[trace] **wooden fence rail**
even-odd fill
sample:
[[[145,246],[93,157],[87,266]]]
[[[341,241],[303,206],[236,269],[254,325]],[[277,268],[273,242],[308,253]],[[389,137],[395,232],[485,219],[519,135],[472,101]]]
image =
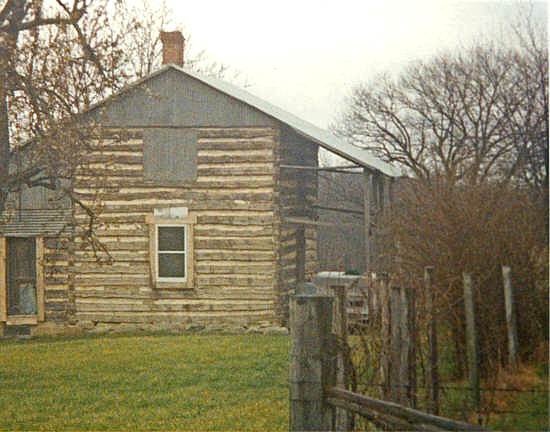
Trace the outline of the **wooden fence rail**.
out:
[[[429,414],[391,402],[375,399],[348,391],[340,387],[344,385],[338,375],[338,352],[338,339],[334,333],[333,322],[346,322],[341,318],[333,318],[334,314],[345,313],[345,307],[333,307],[333,296],[318,294],[311,283],[297,289],[297,294],[290,297],[290,333],[291,337],[290,360],[290,431],[323,431],[346,430],[352,424],[339,414],[342,410],[360,415],[377,424],[395,430],[441,431],[445,430],[482,431],[482,427]],[[337,299],[337,305],[342,305],[342,299]]]
[[[426,413],[391,402],[379,400],[338,388],[330,388],[326,393],[328,404],[335,407],[342,408],[360,415],[376,423],[384,424],[401,430],[454,431],[481,431],[486,430],[479,426]]]

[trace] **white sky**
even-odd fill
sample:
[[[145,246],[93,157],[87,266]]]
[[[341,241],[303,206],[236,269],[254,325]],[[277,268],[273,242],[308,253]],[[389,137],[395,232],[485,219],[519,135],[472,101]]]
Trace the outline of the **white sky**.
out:
[[[501,32],[517,12],[517,5],[510,2],[423,1],[341,0],[337,1],[283,0],[262,1],[244,0],[166,0],[174,13],[173,21],[181,23],[190,35],[194,49],[205,49],[210,58],[226,64],[239,72],[248,84],[249,91],[321,127],[326,127],[343,107],[345,97],[354,85],[380,72],[396,72],[412,59],[428,57],[439,50],[469,44],[473,39],[489,38]],[[546,18],[547,3],[538,3],[535,8],[537,14]]]

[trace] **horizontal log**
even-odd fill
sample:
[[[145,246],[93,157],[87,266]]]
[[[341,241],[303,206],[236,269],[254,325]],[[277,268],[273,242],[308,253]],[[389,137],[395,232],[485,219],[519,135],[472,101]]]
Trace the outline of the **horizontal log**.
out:
[[[273,276],[253,275],[255,276],[244,275],[216,276],[196,274],[196,280],[199,287],[206,286],[228,286],[232,285],[243,286],[260,287],[271,288],[273,281]]]
[[[195,249],[208,249],[231,250],[255,250],[259,251],[272,250],[274,246],[272,238],[264,239],[236,238],[227,239],[197,238],[195,238]]]
[[[198,218],[198,222],[204,224],[213,223],[211,224],[219,223],[235,225],[270,225],[274,222],[273,207],[267,210],[231,209],[222,210],[208,209],[198,210],[191,207],[189,211],[194,213]],[[131,208],[126,208],[127,212],[123,212],[107,209],[103,209],[98,216],[99,223],[145,223],[146,215],[150,214],[155,207],[152,205],[144,209]],[[83,213],[76,216],[77,223],[86,223],[88,219]]]
[[[85,156],[85,163],[89,164],[93,167],[99,167],[98,164],[103,165],[100,167],[120,166],[125,165],[125,169],[134,169],[131,165],[136,165],[142,168],[143,164],[143,154],[127,154],[131,152],[111,152],[108,153],[102,152],[100,153],[93,153]]]
[[[270,251],[248,251],[236,250],[234,251],[230,250],[226,251],[220,250],[215,250],[199,249],[195,251],[195,258],[197,262],[204,261],[228,261],[237,262],[272,261],[276,258],[274,252]]]
[[[112,177],[123,178],[138,178],[143,179],[143,169],[137,169],[138,165],[135,165],[136,169],[127,170],[123,168],[112,166],[107,167],[103,166],[86,167],[80,170],[75,177],[76,183],[79,185],[88,183],[84,180],[90,177],[94,177],[99,184],[101,184],[101,180],[108,180]]]
[[[205,156],[203,154],[199,153],[197,157],[197,163],[200,168],[201,165],[222,164],[241,164],[246,167],[248,164],[263,163],[268,163],[273,164],[275,160],[272,153],[256,153],[250,150],[249,154],[236,154],[232,152],[228,154],[224,154]]]
[[[167,304],[161,305],[153,304],[153,311],[170,312],[178,312],[182,311],[189,312],[225,312],[229,313],[249,311],[263,312],[268,311],[273,311],[275,307],[271,304],[261,303],[254,305],[245,303],[233,304],[226,304],[219,305],[208,304],[178,305],[171,305]]]
[[[65,323],[67,320],[67,313],[64,309],[64,311],[45,311],[45,321],[49,322],[60,323]]]
[[[249,149],[236,149],[229,151],[226,149],[209,149],[199,148],[198,153],[199,160],[202,157],[219,157],[223,156],[226,157],[228,156],[234,158],[236,160],[241,157],[251,158],[258,157],[262,158],[265,157],[273,158],[273,151],[270,149],[261,150]]]
[[[111,192],[94,194],[96,193],[77,194],[79,199],[86,203],[97,198],[106,206],[123,204],[142,203],[149,203],[162,204],[167,200],[205,201],[212,200],[240,200],[253,202],[258,201],[271,201],[273,197],[273,192],[268,189],[264,190],[260,189],[243,191],[230,189],[226,190],[210,190],[205,192],[201,192],[194,190],[178,189],[174,189],[167,191],[151,189],[147,191],[132,193]]]
[[[94,233],[99,237],[103,238],[114,237],[134,237],[140,235],[144,235],[148,234],[148,227],[144,226],[143,227],[129,230],[119,229],[115,226],[111,228],[107,229],[96,229]]]
[[[101,151],[107,150],[107,151],[115,153],[119,151],[122,152],[138,152],[143,153],[143,141],[135,142],[124,142],[116,143],[111,141],[107,141],[102,143],[98,146],[98,150]]]
[[[69,258],[67,253],[63,253],[53,250],[55,251],[46,251],[44,254],[44,259],[46,262],[50,262],[65,261]]]
[[[52,285],[50,286],[57,285],[55,286],[62,285],[67,285],[68,276],[66,275],[56,275],[56,277],[51,277],[47,275],[44,277],[44,281],[46,285]]]
[[[200,139],[198,143],[198,148],[199,152],[203,150],[222,150],[226,151],[239,150],[257,150],[272,149],[276,143],[270,138],[235,138],[231,139],[225,138],[220,138],[214,139]]]
[[[111,265],[101,265],[94,262],[88,262],[84,263],[80,262],[76,262],[74,266],[74,272],[81,274],[102,274],[106,275],[119,274],[148,274],[150,267],[148,262],[138,264],[134,263],[123,263],[117,262]]]
[[[274,301],[275,297],[273,288],[265,289],[256,289],[249,287],[240,288],[228,287],[221,288],[219,287],[204,287],[199,290],[199,297],[207,299],[232,300],[239,300],[243,299],[252,300],[259,300]]]
[[[120,176],[124,173],[134,172],[143,173],[143,164],[141,163],[132,164],[124,163],[111,163],[107,164],[103,162],[94,163],[86,163],[81,169],[78,174],[86,175],[88,171],[90,175],[94,174],[98,175],[98,172],[95,170],[101,170],[112,171],[117,170]]]
[[[111,149],[107,149],[101,146],[101,148],[87,153],[87,156],[139,156],[143,157],[143,153],[141,150],[135,151],[122,150],[121,148]]]
[[[195,267],[196,273],[199,274],[222,274],[226,275],[239,274],[245,274],[254,275],[260,273],[264,275],[274,275],[275,267],[274,263],[248,263],[232,264],[220,263],[213,265],[210,263],[198,262]]]
[[[154,288],[141,286],[137,284],[132,284],[128,285],[102,285],[85,287],[76,285],[74,291],[77,298],[100,297],[114,298],[145,299],[151,299],[154,295]]]
[[[134,262],[138,263],[149,259],[149,250],[134,251],[130,252],[124,251],[110,251],[111,254],[115,262],[125,262],[130,263]],[[76,261],[81,262],[95,261],[96,260],[91,251],[85,251],[77,250],[74,252]]]
[[[124,278],[120,278],[112,276],[108,276],[100,275],[94,278],[84,277],[89,275],[76,274],[74,282],[75,286],[84,287],[88,286],[91,287],[95,287],[109,285],[107,286],[113,287],[119,285],[119,286],[138,285],[148,285],[150,280],[149,275],[124,275]]]
[[[176,187],[198,190],[221,188],[232,189],[247,188],[252,189],[257,188],[272,187],[274,183],[273,175],[258,175],[254,176],[240,175],[213,175],[205,177],[198,177],[195,182],[183,184]],[[112,191],[131,187],[152,189],[160,187],[170,187],[174,188],[174,184],[166,185],[160,183],[154,184],[147,183],[140,177],[133,176],[131,177],[118,176],[114,175],[99,180],[94,176],[79,176],[78,181],[75,182],[75,186],[81,189],[102,187]]]
[[[220,301],[231,300],[252,300],[273,301],[274,297],[272,288],[264,288],[225,286],[213,286],[211,287],[202,287],[196,290],[167,290],[151,289],[147,291],[143,289],[129,287],[124,289],[119,287],[113,288],[87,288],[80,287],[75,290],[77,299],[116,299],[139,300],[168,299],[197,298],[205,300],[216,300]]]
[[[252,237],[272,235],[273,234],[273,230],[271,226],[249,227],[247,229],[231,228],[221,227],[217,227],[210,225],[205,226],[197,225],[195,228],[195,235],[204,237],[211,236],[219,237],[223,236],[232,237]]]
[[[47,301],[44,303],[44,307],[46,312],[59,311],[65,311],[67,307],[67,303],[65,302],[56,302],[49,300],[51,301]]]
[[[198,224],[222,224],[234,226],[268,225],[271,226],[273,223],[274,219],[272,215],[266,216],[259,215],[247,216],[219,215],[198,215]]]
[[[118,143],[131,142],[141,141],[143,137],[143,129],[139,128],[105,128],[101,129],[101,137],[95,142],[102,143],[106,141],[110,141],[114,143]]]
[[[112,237],[114,236],[102,237],[98,237],[99,240],[106,245],[114,243],[124,246],[125,244],[144,243],[148,244],[148,239],[145,235],[141,235],[137,234],[139,235],[126,236]],[[85,244],[85,240],[80,239],[82,238],[76,237],[74,243],[77,248],[84,244]]]
[[[201,128],[199,131],[199,146],[205,139],[212,138],[221,138],[225,139],[230,138],[235,138],[239,139],[246,138],[253,138],[274,139],[277,137],[278,131],[273,128]]]
[[[219,312],[204,312],[200,311],[194,312],[119,312],[115,313],[95,312],[79,312],[77,311],[75,315],[76,319],[82,321],[95,321],[105,323],[161,323],[174,324],[178,322],[189,322],[190,319],[199,319],[212,320],[219,323],[243,322],[241,323],[255,322],[262,320],[273,320],[275,317],[273,311],[237,311],[229,314],[227,311]]]
[[[197,167],[197,172],[198,177],[219,176],[227,176],[236,175],[240,176],[245,175],[272,175],[274,169],[272,164],[265,164],[261,166],[254,166],[244,165],[234,166],[230,165],[216,166],[206,165]]]
[[[214,210],[218,212],[223,211],[235,210],[252,211],[273,211],[273,202],[261,201],[263,202],[255,202],[235,200],[220,200],[201,202],[191,202],[183,200],[178,201],[176,200],[155,200],[155,202],[145,204],[139,201],[135,202],[131,202],[124,204],[105,204],[102,213],[109,212],[135,212],[152,213],[154,209],[163,206],[180,206],[187,207],[195,211],[210,210]]]

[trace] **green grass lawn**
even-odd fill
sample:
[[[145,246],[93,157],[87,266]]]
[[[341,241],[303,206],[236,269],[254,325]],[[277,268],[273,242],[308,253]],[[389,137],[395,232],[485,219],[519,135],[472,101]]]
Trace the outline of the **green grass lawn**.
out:
[[[257,335],[173,335],[87,337],[68,339],[43,339],[23,341],[0,341],[0,430],[273,430],[288,430],[288,337]]]

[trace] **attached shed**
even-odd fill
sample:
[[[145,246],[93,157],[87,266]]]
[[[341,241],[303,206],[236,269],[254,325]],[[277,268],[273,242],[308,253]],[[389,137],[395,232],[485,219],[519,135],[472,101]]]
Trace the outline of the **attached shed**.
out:
[[[299,282],[316,271],[316,218],[318,151],[320,146],[365,169],[366,173],[382,178],[394,176],[393,168],[363,151],[239,88],[215,78],[204,77],[174,64],[169,64],[87,111],[85,118],[101,125],[103,134],[73,184],[83,203],[101,202],[97,234],[115,261],[107,265],[97,261],[76,235],[60,238],[51,233],[55,223],[45,227],[37,222],[53,211],[46,203],[27,210],[27,218],[7,219],[0,226],[0,283],[0,321],[6,325],[32,325],[33,332],[111,327],[184,328],[191,326],[214,325],[228,328],[277,327],[286,325],[288,292]],[[11,251],[21,243],[33,271],[29,281],[14,281],[26,267],[12,267],[22,259]],[[34,296],[36,308],[10,308],[12,303],[21,303],[30,293]],[[73,211],[76,224],[87,219],[80,207],[63,211]]]

